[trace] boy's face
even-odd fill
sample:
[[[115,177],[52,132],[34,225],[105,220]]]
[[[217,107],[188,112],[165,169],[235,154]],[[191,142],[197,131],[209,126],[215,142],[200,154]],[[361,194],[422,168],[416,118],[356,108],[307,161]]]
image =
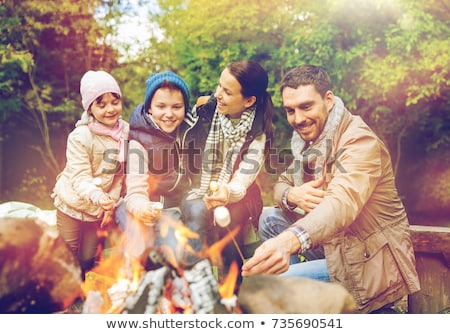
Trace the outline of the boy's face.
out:
[[[98,122],[102,123],[107,126],[112,127],[116,124],[122,113],[122,102],[120,98],[116,98],[112,93],[106,93],[101,96],[101,100],[95,99],[90,107],[90,111],[94,117]]]
[[[295,89],[288,87],[284,88],[282,93],[283,105],[286,112],[288,122],[301,137],[305,141],[309,141],[311,142],[317,139],[324,129],[328,116],[334,104],[334,94],[330,91],[328,91],[323,98],[313,85],[308,85],[304,86],[300,86]]]
[[[157,89],[152,98],[148,112],[151,115],[152,119],[159,128],[166,133],[171,134],[176,130],[183,120],[185,115],[185,105],[183,96],[181,91],[176,89],[164,88]]]

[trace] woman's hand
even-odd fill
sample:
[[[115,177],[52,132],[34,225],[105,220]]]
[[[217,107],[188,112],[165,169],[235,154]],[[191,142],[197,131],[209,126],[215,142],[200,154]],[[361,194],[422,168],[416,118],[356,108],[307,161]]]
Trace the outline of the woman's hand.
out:
[[[224,206],[228,204],[229,200],[229,190],[227,186],[225,185],[219,185],[217,189],[217,190],[206,193],[204,197],[203,198],[208,209],[212,209],[217,207],[220,206]]]

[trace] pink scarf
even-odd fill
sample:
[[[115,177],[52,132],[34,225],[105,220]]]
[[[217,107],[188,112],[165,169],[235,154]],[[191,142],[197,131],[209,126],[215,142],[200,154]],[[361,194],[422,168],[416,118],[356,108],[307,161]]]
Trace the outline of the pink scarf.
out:
[[[117,141],[118,141],[119,145],[119,152],[118,159],[121,163],[125,161],[124,150],[125,136],[124,138],[123,132],[124,126],[123,122],[120,118],[113,128],[107,126],[101,123],[93,121],[88,124],[89,129],[94,133],[100,135],[108,136],[112,138]]]

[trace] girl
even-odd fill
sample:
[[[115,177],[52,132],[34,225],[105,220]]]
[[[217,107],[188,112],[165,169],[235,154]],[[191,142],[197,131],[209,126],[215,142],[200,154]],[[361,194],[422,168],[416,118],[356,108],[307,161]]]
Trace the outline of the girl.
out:
[[[102,227],[102,222],[107,223],[115,206],[121,195],[123,176],[121,165],[124,160],[124,143],[128,136],[129,124],[121,119],[122,110],[121,91],[117,82],[111,75],[103,71],[88,71],[83,76],[80,83],[80,90],[84,111],[74,130],[68,135],[66,154],[67,163],[63,171],[58,175],[52,196],[57,212],[57,229],[72,251],[79,260],[83,274],[94,266],[96,253],[99,242],[96,230]]]

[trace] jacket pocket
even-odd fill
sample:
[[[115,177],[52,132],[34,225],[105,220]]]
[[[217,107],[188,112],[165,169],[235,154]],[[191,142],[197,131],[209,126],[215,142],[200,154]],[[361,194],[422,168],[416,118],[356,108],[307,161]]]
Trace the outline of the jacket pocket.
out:
[[[345,242],[344,255],[348,265],[347,278],[354,290],[358,295],[361,304],[365,304],[370,300],[383,294],[401,281],[401,278],[395,260],[391,251],[387,240],[384,235],[375,233],[364,240],[362,240],[353,235],[348,235]]]
[[[353,235],[347,235],[345,242],[345,252],[347,261],[349,265],[367,262],[373,257],[388,243],[386,238],[381,234],[373,234],[373,235],[364,240],[360,240],[360,239]]]

